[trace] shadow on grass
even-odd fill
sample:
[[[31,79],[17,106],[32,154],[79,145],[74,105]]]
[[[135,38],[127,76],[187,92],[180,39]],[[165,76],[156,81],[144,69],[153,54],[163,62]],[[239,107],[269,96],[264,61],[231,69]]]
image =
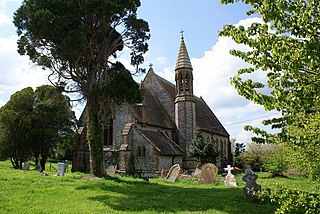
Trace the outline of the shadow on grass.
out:
[[[128,181],[117,178],[113,180],[120,183],[116,185],[106,182],[93,185],[86,185],[77,189],[101,189],[104,194],[93,197],[89,197],[89,200],[98,201],[106,206],[110,207],[114,210],[132,212],[136,211],[155,212],[206,212],[211,213],[221,211],[219,212],[234,213],[265,213],[273,213],[275,209],[274,205],[257,202],[252,202],[244,199],[241,187],[232,188],[213,186],[208,186],[208,188],[193,186],[186,188],[180,185],[173,183],[163,183],[165,184],[151,182],[149,183],[139,180],[135,181]]]

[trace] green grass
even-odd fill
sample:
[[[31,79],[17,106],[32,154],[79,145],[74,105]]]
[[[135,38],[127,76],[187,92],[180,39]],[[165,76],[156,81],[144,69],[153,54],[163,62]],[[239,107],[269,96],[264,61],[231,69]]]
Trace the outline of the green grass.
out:
[[[275,205],[264,203],[247,201],[243,197],[242,190],[244,183],[238,175],[239,187],[226,187],[222,181],[221,176],[219,182],[212,184],[203,184],[199,185],[195,180],[188,179],[178,180],[174,183],[168,182],[161,178],[151,179],[149,183],[145,182],[141,179],[117,176],[113,178],[93,178],[86,174],[78,173],[68,173],[64,176],[54,176],[54,172],[48,172],[50,176],[40,176],[37,171],[27,171],[17,170],[10,168],[10,162],[6,161],[0,161],[0,213],[116,213],[244,213],[273,213],[276,208]],[[267,178],[267,174],[262,174],[257,182],[265,186],[271,186],[282,182],[295,186],[299,185],[312,189],[310,184],[305,184],[307,180],[300,178],[290,178],[286,180]],[[315,185],[315,189],[320,187]]]

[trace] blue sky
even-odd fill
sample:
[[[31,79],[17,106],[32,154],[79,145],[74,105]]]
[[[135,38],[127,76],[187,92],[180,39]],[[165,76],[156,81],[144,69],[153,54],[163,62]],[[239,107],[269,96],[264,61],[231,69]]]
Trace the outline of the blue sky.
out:
[[[230,55],[228,50],[236,48],[243,50],[249,50],[245,46],[237,45],[228,38],[222,37],[218,38],[218,32],[226,24],[240,24],[246,26],[255,21],[262,21],[256,17],[247,17],[245,13],[249,7],[240,3],[235,4],[221,5],[219,0],[164,0],[160,1],[150,0],[141,0],[141,6],[138,11],[138,17],[148,21],[151,32],[151,38],[149,42],[149,50],[146,55],[143,67],[147,68],[151,62],[156,73],[174,83],[174,67],[180,42],[180,31],[184,29],[184,37],[194,71],[194,94],[203,97],[229,133],[232,138],[236,138],[238,142],[249,142],[251,134],[243,130],[244,124],[259,125],[261,120],[274,116],[275,112],[265,112],[263,108],[252,103],[239,96],[229,82],[230,77],[234,76],[237,70],[247,66],[244,62]],[[27,57],[20,56],[16,51],[16,42],[17,38],[15,29],[12,23],[13,12],[20,6],[22,0],[0,0],[0,106],[4,105],[9,99],[11,94],[28,86],[34,87],[44,84],[48,84],[46,78],[49,72],[42,70],[31,63]],[[129,58],[127,54],[120,54],[120,60],[130,69]],[[79,116],[81,109],[81,105],[75,105],[74,109]],[[265,75],[258,74],[253,78],[265,80]],[[134,78],[139,82],[145,75],[143,75]]]

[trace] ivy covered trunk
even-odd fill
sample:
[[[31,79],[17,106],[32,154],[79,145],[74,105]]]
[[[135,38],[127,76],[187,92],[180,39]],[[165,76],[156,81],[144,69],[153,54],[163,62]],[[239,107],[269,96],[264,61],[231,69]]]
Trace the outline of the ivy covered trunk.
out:
[[[100,177],[103,176],[104,172],[103,155],[103,147],[102,130],[102,126],[99,120],[99,106],[96,99],[91,97],[91,100],[88,96],[87,104],[88,110],[88,132],[87,139],[89,144],[90,160],[90,174]]]

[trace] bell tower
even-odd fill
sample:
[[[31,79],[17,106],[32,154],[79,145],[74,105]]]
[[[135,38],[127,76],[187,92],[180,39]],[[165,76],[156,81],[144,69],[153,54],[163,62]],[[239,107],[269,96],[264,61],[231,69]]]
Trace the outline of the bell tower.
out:
[[[184,149],[185,153],[183,157],[183,168],[194,168],[194,159],[189,158],[187,150],[193,139],[195,128],[195,102],[193,92],[193,70],[186,47],[184,40],[183,33],[181,39],[180,46],[175,68],[176,95],[175,102],[175,122],[178,129],[179,141],[179,146]]]

